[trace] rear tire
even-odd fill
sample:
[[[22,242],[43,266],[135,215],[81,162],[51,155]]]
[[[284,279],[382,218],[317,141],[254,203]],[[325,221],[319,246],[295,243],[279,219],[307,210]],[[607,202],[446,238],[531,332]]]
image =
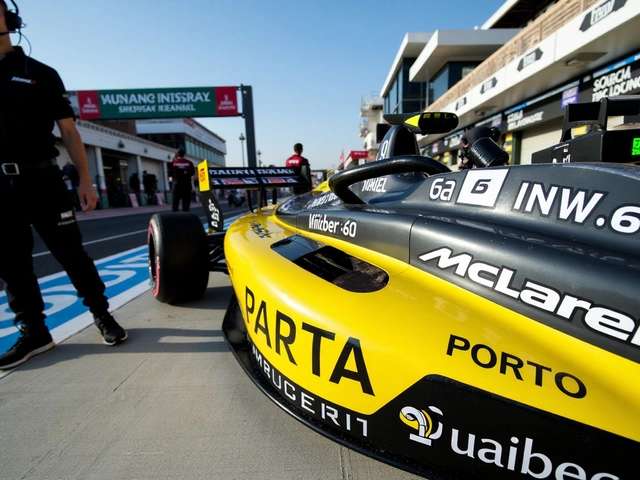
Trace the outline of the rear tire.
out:
[[[149,271],[152,293],[157,300],[164,303],[176,303],[200,299],[203,295],[207,287],[209,275],[209,260],[207,240],[206,234],[202,223],[197,215],[190,213],[184,213],[166,212],[153,215],[150,221],[148,233]]]

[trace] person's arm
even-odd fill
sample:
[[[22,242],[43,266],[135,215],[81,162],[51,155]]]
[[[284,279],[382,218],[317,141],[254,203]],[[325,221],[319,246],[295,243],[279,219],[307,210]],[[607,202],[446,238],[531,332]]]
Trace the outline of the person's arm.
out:
[[[87,212],[95,209],[98,198],[89,173],[88,162],[85,149],[80,135],[75,125],[73,118],[63,118],[56,121],[60,131],[62,140],[78,172],[80,180],[78,188],[78,195],[83,211]]]

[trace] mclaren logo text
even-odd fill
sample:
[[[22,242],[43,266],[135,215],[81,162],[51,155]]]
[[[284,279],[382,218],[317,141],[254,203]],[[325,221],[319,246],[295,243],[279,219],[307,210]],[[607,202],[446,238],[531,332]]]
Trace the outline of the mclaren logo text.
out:
[[[464,253],[453,255],[451,248],[443,247],[420,255],[419,259],[425,262],[437,261],[436,265],[440,270],[453,269],[452,273],[459,277],[467,279],[476,284],[492,290],[501,295],[519,301],[524,304],[546,312],[564,321],[572,321],[578,311],[584,312],[583,321],[588,328],[600,334],[626,342],[636,347],[640,347],[640,332],[637,319],[631,315],[597,304],[590,300],[567,293],[528,279],[518,288],[512,283],[517,271],[502,265],[496,265],[474,260],[472,254]]]

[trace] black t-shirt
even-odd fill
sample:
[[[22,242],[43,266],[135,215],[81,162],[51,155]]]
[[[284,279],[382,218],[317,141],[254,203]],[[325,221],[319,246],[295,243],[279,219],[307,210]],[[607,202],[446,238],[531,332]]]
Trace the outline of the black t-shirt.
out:
[[[195,174],[195,167],[191,161],[183,157],[176,157],[173,161],[171,165],[170,173],[173,179],[174,185],[187,186],[191,186],[191,179]]]
[[[55,146],[55,138],[52,133],[56,119],[74,118],[74,113],[69,102],[64,85],[56,70],[25,55],[20,47],[14,47],[14,51],[7,54],[0,62],[0,163],[20,163],[25,164],[37,162],[57,157],[59,153]]]

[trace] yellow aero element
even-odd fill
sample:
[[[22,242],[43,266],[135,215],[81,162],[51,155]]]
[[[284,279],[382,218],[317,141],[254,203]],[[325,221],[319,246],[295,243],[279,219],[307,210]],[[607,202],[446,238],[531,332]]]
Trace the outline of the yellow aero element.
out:
[[[329,186],[328,185],[328,180],[325,180],[316,187],[313,191],[314,192],[317,194],[325,193],[326,192],[330,190]]]
[[[640,440],[640,364],[593,346],[496,304],[404,263],[343,241],[291,229],[263,211],[244,217],[233,223],[225,239],[225,251],[229,265],[233,266],[230,276],[241,307],[248,334],[267,363],[286,378],[318,397],[364,415],[371,415],[426,376],[439,375],[519,403],[635,440]],[[353,293],[324,280],[286,259],[271,248],[274,243],[298,232],[349,253],[381,268],[389,274],[388,285],[375,293]]]
[[[198,166],[198,173],[199,191],[210,191],[210,184],[208,168],[208,162],[204,159]]]
[[[406,124],[417,127],[419,126],[419,121],[422,115],[416,115],[412,117],[411,117],[406,120],[405,119],[405,124]]]

